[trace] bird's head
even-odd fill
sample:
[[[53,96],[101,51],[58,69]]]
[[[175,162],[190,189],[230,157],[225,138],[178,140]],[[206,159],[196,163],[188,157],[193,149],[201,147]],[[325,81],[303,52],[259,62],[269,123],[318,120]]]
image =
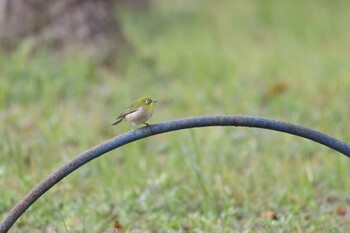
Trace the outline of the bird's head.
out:
[[[147,97],[143,97],[139,99],[139,102],[142,107],[147,109],[148,110],[152,111],[153,109],[153,104],[159,101],[155,100],[150,99],[152,98]]]

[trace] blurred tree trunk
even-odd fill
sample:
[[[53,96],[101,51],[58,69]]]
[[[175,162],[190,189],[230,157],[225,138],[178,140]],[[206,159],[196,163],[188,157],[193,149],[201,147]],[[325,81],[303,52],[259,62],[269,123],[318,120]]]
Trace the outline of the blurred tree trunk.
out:
[[[44,44],[52,48],[60,50],[64,48],[74,48],[80,51],[83,50],[89,53],[98,54],[98,56],[104,56],[110,53],[118,53],[118,51],[128,45],[126,41],[119,23],[115,17],[114,7],[116,3],[124,3],[128,4],[135,9],[145,9],[148,5],[148,0],[0,0],[0,47],[10,50],[14,48],[24,39],[32,39],[36,45],[40,46]]]

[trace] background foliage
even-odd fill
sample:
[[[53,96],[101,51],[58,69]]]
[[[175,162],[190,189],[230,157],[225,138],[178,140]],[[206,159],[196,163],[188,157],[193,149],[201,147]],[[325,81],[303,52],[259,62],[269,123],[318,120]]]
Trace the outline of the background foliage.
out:
[[[118,8],[119,19],[126,37],[134,48],[134,53],[123,58],[118,70],[108,68],[86,58],[83,52],[67,56],[56,56],[44,50],[33,53],[30,42],[24,42],[10,54],[0,53],[0,154],[0,184],[1,190],[0,213],[3,217],[16,202],[36,184],[58,167],[79,153],[106,139],[129,130],[129,125],[110,126],[115,117],[131,99],[147,95],[159,100],[150,123],[186,116],[223,114],[255,115],[293,122],[327,133],[350,143],[348,118],[350,110],[349,91],[349,3],[345,1],[224,1],[154,1],[149,11],[134,13],[124,8]],[[114,151],[86,165],[58,184],[29,209],[15,225],[12,232],[112,232],[115,226],[126,232],[342,232],[349,231],[349,159],[318,144],[291,136],[265,130],[218,127],[175,132],[146,139]]]

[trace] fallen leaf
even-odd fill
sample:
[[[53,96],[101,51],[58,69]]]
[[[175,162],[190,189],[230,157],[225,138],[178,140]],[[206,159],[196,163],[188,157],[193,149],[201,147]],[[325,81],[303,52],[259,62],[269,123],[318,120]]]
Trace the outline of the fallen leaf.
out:
[[[259,217],[262,218],[267,218],[272,220],[276,220],[278,219],[276,214],[274,214],[276,213],[270,210],[266,211],[264,211],[259,214]]]
[[[189,228],[190,229],[188,224],[184,224],[182,227],[183,232],[187,232],[185,233],[189,232]]]
[[[346,209],[343,207],[338,207],[336,212],[337,214],[337,215],[341,216],[345,216],[346,214]]]
[[[118,233],[118,230],[122,229],[122,226],[120,222],[119,223],[119,219],[116,219],[114,222],[114,226],[113,233]]]
[[[267,90],[267,96],[268,98],[272,98],[273,97],[281,94],[285,92],[288,88],[287,84],[286,83],[282,81],[278,81],[270,85]]]

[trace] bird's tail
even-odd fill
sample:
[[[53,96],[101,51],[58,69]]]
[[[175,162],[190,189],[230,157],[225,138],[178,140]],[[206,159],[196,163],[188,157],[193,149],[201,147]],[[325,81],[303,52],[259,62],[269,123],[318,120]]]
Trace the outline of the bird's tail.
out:
[[[122,117],[120,118],[119,118],[111,125],[116,125],[120,123],[124,118]]]

